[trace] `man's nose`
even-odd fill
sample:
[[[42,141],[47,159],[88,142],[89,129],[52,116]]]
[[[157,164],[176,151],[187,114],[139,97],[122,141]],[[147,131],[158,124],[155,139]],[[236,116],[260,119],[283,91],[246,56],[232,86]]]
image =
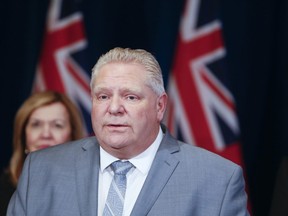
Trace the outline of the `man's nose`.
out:
[[[112,97],[109,105],[109,113],[112,114],[116,114],[123,113],[124,111],[124,106],[123,102],[120,97]]]

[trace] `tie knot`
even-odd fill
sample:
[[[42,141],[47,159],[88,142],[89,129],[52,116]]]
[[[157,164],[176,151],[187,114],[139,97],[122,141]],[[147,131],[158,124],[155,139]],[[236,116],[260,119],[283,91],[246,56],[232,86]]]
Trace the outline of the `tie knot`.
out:
[[[111,165],[111,167],[115,174],[120,175],[126,175],[133,166],[133,164],[128,161],[126,161],[124,162],[119,160],[114,162]]]

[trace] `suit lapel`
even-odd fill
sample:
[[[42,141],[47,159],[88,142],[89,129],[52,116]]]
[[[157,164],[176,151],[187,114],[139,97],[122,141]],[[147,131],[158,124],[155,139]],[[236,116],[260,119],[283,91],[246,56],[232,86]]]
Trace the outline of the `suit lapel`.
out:
[[[131,214],[133,216],[147,215],[150,210],[157,199],[160,193],[163,189],[176,168],[179,162],[179,160],[173,157],[172,153],[179,151],[179,147],[174,139],[167,132],[163,139],[152,164],[151,168],[140,193],[135,204]]]
[[[97,215],[98,211],[97,207],[98,203],[98,182],[100,157],[99,154],[99,147],[97,143],[95,138],[89,138],[84,140],[76,161],[76,181],[78,201],[81,215],[89,216],[93,216]]]

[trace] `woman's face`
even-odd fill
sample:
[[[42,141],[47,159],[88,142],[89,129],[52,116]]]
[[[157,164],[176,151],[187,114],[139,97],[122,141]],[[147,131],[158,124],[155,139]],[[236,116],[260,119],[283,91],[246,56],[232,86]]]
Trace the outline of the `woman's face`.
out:
[[[26,147],[29,152],[45,148],[66,142],[67,141],[71,140],[71,131],[72,131],[68,112],[65,106],[61,102],[57,102],[52,104],[40,107],[33,111],[28,121],[27,125],[25,129],[26,137]]]

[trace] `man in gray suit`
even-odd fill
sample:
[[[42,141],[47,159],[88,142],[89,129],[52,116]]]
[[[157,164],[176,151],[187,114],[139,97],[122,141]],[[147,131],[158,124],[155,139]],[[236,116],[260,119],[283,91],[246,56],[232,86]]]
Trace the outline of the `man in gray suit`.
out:
[[[51,216],[64,216],[129,215],[140,216],[144,215],[187,216],[244,216],[249,215],[247,209],[247,199],[242,171],[239,166],[219,156],[200,148],[178,141],[171,136],[165,126],[161,124],[168,99],[164,89],[162,74],[159,64],[151,54],[143,50],[138,50],[114,48],[100,58],[92,71],[91,88],[93,129],[97,138],[91,137],[31,153],[27,157],[17,190],[10,201],[7,216]],[[120,168],[121,171],[126,170],[125,174],[119,174],[114,165],[120,161],[120,165],[128,164],[129,168]]]

